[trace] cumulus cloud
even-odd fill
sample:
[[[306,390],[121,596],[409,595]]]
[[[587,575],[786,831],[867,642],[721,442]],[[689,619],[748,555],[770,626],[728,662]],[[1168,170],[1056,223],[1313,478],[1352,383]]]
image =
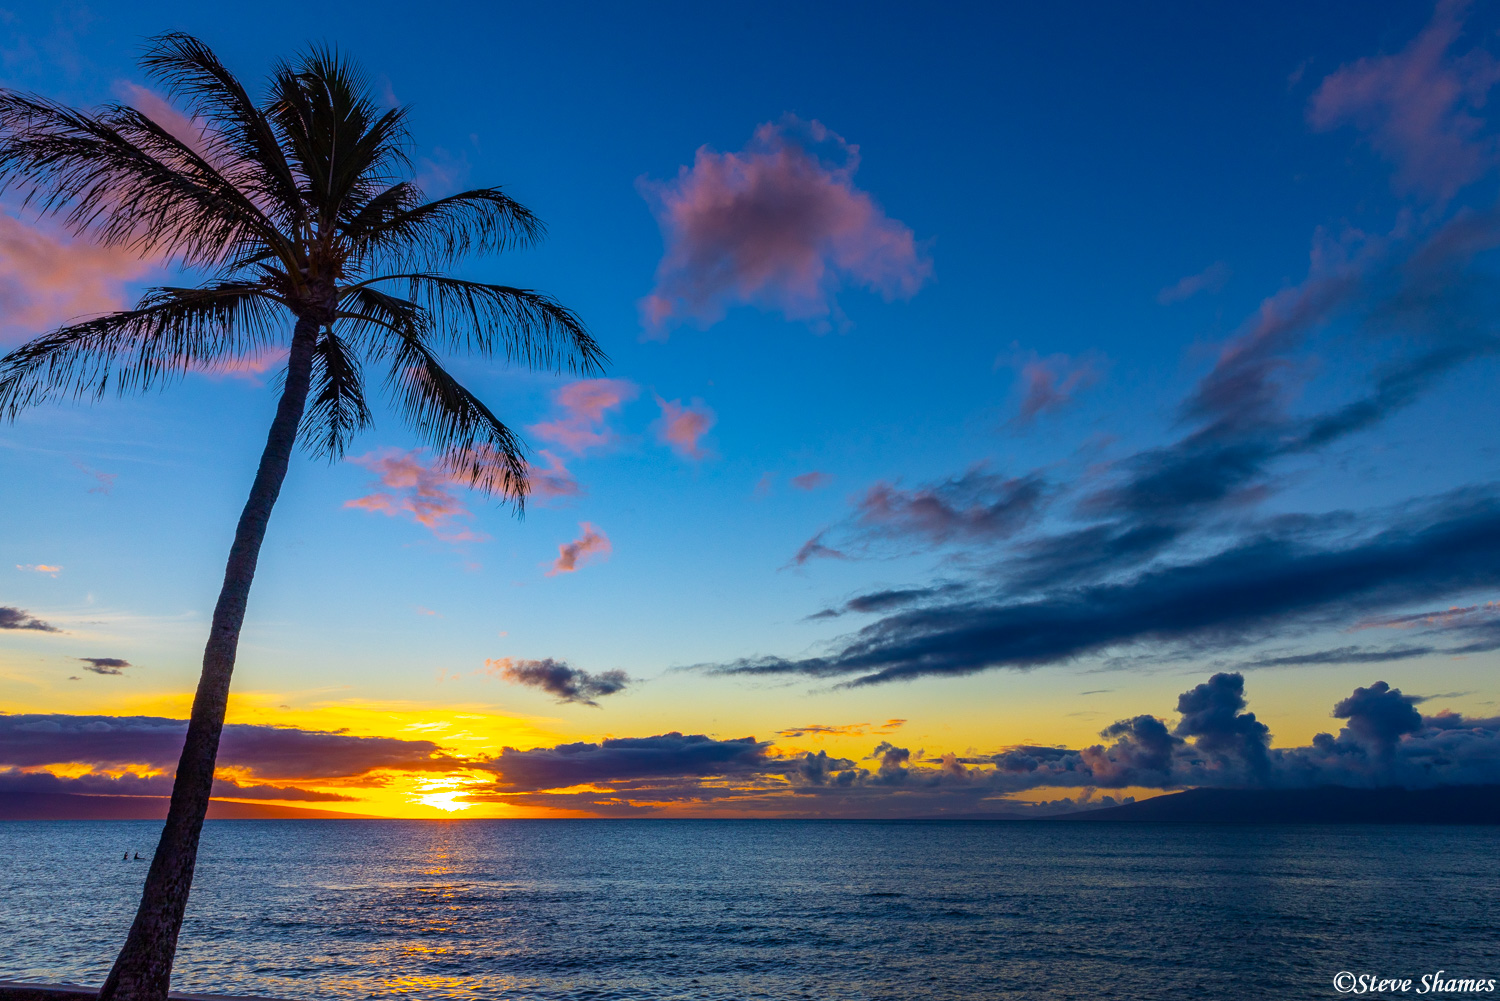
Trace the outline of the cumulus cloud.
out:
[[[701,440],[716,423],[716,415],[700,400],[696,399],[689,405],[685,406],[679,401],[668,401],[658,396],[656,401],[662,413],[656,425],[658,438],[681,457],[700,462],[710,454],[701,446]]]
[[[1215,292],[1221,289],[1231,273],[1224,262],[1220,261],[1210,265],[1202,271],[1182,278],[1161,290],[1157,296],[1157,302],[1167,305],[1185,300],[1204,291]]]
[[[599,708],[596,699],[616,693],[627,687],[631,680],[623,670],[611,670],[594,674],[550,658],[535,660],[501,658],[486,660],[486,667],[505,681],[542,690],[556,697],[559,703],[578,703]]]
[[[1243,677],[1237,674],[1220,673],[1180,696],[1177,707],[1181,718],[1173,733],[1178,736],[1196,738],[1196,748],[1221,760],[1236,759],[1242,762],[1258,777],[1269,769],[1268,750],[1271,736],[1266,725],[1258,721],[1253,713],[1243,711],[1246,706]]]
[[[57,628],[43,621],[32,616],[22,609],[10,606],[0,606],[0,629],[11,630],[26,630],[48,632],[61,632]]]
[[[609,416],[639,395],[639,387],[627,380],[602,378],[575,381],[560,388],[554,393],[554,408],[557,413],[552,419],[529,426],[528,430],[543,440],[579,455],[612,447],[619,439],[618,433],[608,425]]]
[[[486,763],[498,781],[473,799],[611,815],[669,812],[783,816],[850,816],[1039,815],[1117,802],[1099,790],[1213,788],[1241,789],[1473,785],[1500,782],[1500,719],[1472,719],[1450,711],[1422,717],[1412,706],[1417,700],[1380,681],[1358,690],[1334,707],[1333,716],[1348,722],[1338,734],[1319,733],[1309,746],[1278,748],[1248,706],[1242,676],[1223,672],[1181,694],[1176,724],[1146,713],[1117,721],[1100,731],[1101,741],[1081,748],[1021,744],[983,753],[922,753],[883,739],[857,760],[817,751],[788,752],[750,737],[731,740],[677,733],[519,750],[507,748]],[[869,724],[788,728],[779,737],[855,736],[869,731]],[[1049,788],[1082,792],[1042,803],[1014,800],[1015,793]],[[891,731],[903,721],[893,720],[873,732]]]
[[[639,304],[647,333],[660,336],[685,319],[706,326],[721,320],[731,305],[748,304],[782,313],[787,319],[824,325],[839,312],[834,295],[846,283],[868,288],[890,299],[912,297],[931,274],[931,263],[907,226],[886,216],[867,193],[854,186],[853,177],[859,165],[859,149],[817,122],[805,122],[789,117],[778,124],[762,124],[745,150],[726,154],[700,147],[692,167],[682,167],[675,181],[640,183],[661,227],[666,250],[657,270],[655,289]]]
[[[569,543],[559,545],[559,554],[546,575],[550,576],[575,572],[581,565],[599,559],[607,558],[612,551],[612,545],[602,530],[587,522],[581,522],[580,526],[581,536]]]
[[[1348,123],[1365,132],[1373,149],[1396,166],[1395,183],[1398,189],[1446,199],[1477,179],[1496,163],[1497,143],[1480,113],[1500,76],[1500,62],[1479,45],[1462,52],[1453,51],[1462,34],[1467,0],[1439,0],[1430,24],[1397,54],[1360,59],[1325,78],[1309,102],[1306,115],[1313,127],[1326,130]]]
[[[83,670],[102,675],[112,675],[117,676],[123,674],[124,669],[134,666],[128,661],[120,658],[98,657],[83,657],[77,659],[87,665]]]
[[[424,449],[405,451],[388,448],[348,459],[376,474],[377,485],[386,488],[345,502],[344,507],[379,513],[392,517],[405,517],[422,525],[440,539],[448,542],[475,541],[486,538],[461,522],[473,519],[473,515],[455,492],[455,484],[449,473],[427,459]]]
[[[55,578],[62,572],[62,566],[43,564],[29,564],[25,565],[17,564],[16,569],[21,571],[42,574]]]

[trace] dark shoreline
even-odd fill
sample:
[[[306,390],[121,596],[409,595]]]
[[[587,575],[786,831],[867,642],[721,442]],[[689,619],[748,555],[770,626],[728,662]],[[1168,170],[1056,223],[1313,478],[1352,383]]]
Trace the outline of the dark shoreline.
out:
[[[93,1001],[97,998],[99,989],[75,984],[36,984],[12,981],[0,981],[0,1001]],[[168,996],[175,1001],[277,1001],[273,999],[252,996],[191,994],[173,991]]]

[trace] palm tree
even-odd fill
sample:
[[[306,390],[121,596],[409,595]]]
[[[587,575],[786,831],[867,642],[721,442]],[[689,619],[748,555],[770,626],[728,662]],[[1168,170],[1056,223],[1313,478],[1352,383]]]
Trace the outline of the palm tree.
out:
[[[333,461],[371,420],[362,368],[380,366],[393,405],[457,478],[522,508],[528,485],[523,444],[487,407],[440,365],[439,350],[466,350],[533,367],[598,372],[606,358],[575,314],[544,293],[450,277],[440,272],[467,253],[495,252],[532,243],[543,234],[540,220],[497,188],[480,188],[428,202],[409,178],[405,108],[381,112],[360,72],[333,49],[319,47],[273,69],[264,99],[258,104],[201,40],[175,32],[150,40],[141,64],[192,116],[191,132],[120,105],[84,112],[35,96],[0,90],[0,191],[16,192],[25,207],[61,220],[73,233],[199,271],[202,285],[150,289],[134,308],[53,330],[0,359],[0,413],[13,420],[23,408],[53,399],[147,390],[185,372],[271,348],[284,338],[285,314],[292,320],[284,382],[266,445],[230,549],[166,822],[133,924],[100,998],[164,1001],[210,793],[237,645],[260,548],[296,442]]]

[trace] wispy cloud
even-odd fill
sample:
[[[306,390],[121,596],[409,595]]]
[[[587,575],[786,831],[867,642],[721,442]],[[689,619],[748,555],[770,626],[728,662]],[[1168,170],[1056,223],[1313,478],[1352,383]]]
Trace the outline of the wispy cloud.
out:
[[[263,385],[266,373],[284,364],[288,353],[286,347],[269,347],[251,354],[228,357],[195,365],[193,371],[211,378],[229,378],[242,380],[256,386]]]
[[[1394,181],[1397,189],[1445,199],[1476,180],[1495,164],[1500,147],[1479,113],[1500,77],[1500,63],[1480,45],[1458,54],[1453,51],[1463,32],[1467,0],[1439,0],[1430,24],[1397,54],[1365,58],[1345,66],[1324,79],[1308,104],[1307,117],[1313,127],[1326,130],[1349,123],[1365,132],[1373,149],[1396,166]]]
[[[829,559],[846,560],[851,558],[847,553],[833,548],[825,544],[826,530],[817,534],[804,542],[786,566],[803,566],[813,559]]]
[[[570,543],[559,545],[559,554],[546,575],[551,576],[575,572],[581,565],[600,559],[605,559],[612,551],[612,544],[602,530],[587,522],[580,524],[581,535]]]
[[[582,488],[577,480],[558,457],[549,451],[542,448],[538,453],[548,464],[544,467],[527,460],[527,476],[532,499],[544,504],[581,495]]]
[[[1017,352],[1008,363],[1018,371],[1022,396],[1014,422],[1019,425],[1029,424],[1042,414],[1061,410],[1081,391],[1093,385],[1100,379],[1104,365],[1102,357],[1092,352],[1077,357],[1056,353],[1043,357],[1032,351],[1024,353]]]
[[[776,731],[778,736],[788,738],[811,737],[815,738],[826,737],[858,736],[872,734],[888,734],[894,732],[906,723],[905,719],[896,718],[877,725],[865,723],[834,725],[813,724]]]
[[[618,440],[618,433],[608,425],[608,415],[639,396],[639,387],[628,380],[614,379],[588,379],[572,382],[558,389],[554,395],[554,405],[558,413],[553,419],[528,426],[528,430],[543,440],[579,455],[612,447]]]
[[[1229,276],[1230,270],[1224,262],[1220,261],[1210,265],[1202,271],[1182,278],[1161,290],[1157,296],[1157,302],[1167,305],[1186,300],[1202,292],[1216,292],[1222,288]]]
[[[859,165],[859,149],[819,123],[788,117],[778,124],[762,124],[745,150],[727,154],[700,147],[692,167],[681,167],[677,179],[663,183],[642,181],[640,187],[655,211],[666,247],[657,271],[655,289],[641,303],[642,320],[649,334],[660,336],[685,319],[707,326],[720,320],[732,304],[749,304],[781,312],[786,318],[824,324],[839,310],[833,296],[845,282],[867,287],[890,299],[912,297],[931,274],[931,263],[907,226],[886,216],[867,193],[854,186],[853,177]]]
[[[56,578],[64,568],[60,566],[44,564],[29,564],[25,565],[17,564],[16,569],[22,571],[47,575]]]
[[[829,485],[834,479],[833,475],[820,471],[815,470],[794,476],[789,481],[794,488],[804,491],[814,491]]]
[[[89,488],[87,492],[107,495],[111,494],[115,482],[119,474],[104,472],[92,469],[75,460],[73,464],[75,468],[96,480],[95,485]]]
[[[388,448],[348,459],[376,474],[378,485],[387,488],[345,502],[344,507],[407,518],[422,525],[439,538],[447,542],[480,541],[487,537],[460,522],[472,519],[473,515],[454,491],[455,485],[447,472],[426,460],[424,449],[407,451]]]
[[[658,438],[680,456],[695,461],[700,461],[709,457],[709,452],[702,447],[701,441],[717,421],[716,414],[697,398],[688,405],[683,405],[680,400],[668,401],[659,396],[655,399],[662,413],[656,425]]]

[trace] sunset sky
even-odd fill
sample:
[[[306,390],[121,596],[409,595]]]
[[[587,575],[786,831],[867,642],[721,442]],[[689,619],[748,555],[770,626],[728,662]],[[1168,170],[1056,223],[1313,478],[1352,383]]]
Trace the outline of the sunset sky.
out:
[[[1500,7],[1459,3],[1099,4],[424,5],[369,3],[356,16],[271,0],[255,16],[212,4],[39,5],[0,11],[0,84],[86,107],[117,101],[174,115],[135,62],[146,36],[181,29],[205,39],[253,91],[275,59],[327,40],[361,61],[381,102],[411,106],[416,176],[431,196],[497,183],[548,222],[541,248],[465,263],[463,275],[548,291],[580,313],[613,360],[603,378],[583,380],[453,358],[455,369],[532,448],[533,494],[523,519],[447,480],[387,413],[340,464],[298,457],[272,519],[241,644],[221,765],[225,796],[369,815],[936,815],[1021,810],[1006,803],[1142,795],[1192,786],[1500,782],[1500,407],[1495,270],[1500,239]],[[276,354],[186,376],[160,394],[30,409],[0,434],[0,791],[165,795],[232,532],[276,402]],[[77,239],[0,196],[0,350],[184,275]]]

